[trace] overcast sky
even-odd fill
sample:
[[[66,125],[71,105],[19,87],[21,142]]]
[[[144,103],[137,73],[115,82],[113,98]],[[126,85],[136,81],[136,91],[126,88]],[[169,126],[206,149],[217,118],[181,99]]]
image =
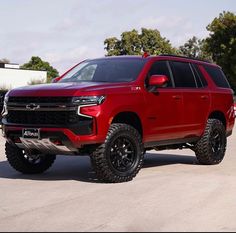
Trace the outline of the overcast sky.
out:
[[[8,58],[11,62],[23,64],[28,61],[33,55],[38,56],[48,61],[62,73],[68,68],[82,60],[88,58],[100,57],[105,55],[104,46],[103,42],[108,37],[117,36],[118,38],[123,31],[130,30],[134,28],[139,30],[143,27],[157,29],[175,46],[181,45],[188,39],[194,35],[203,38],[207,36],[206,26],[223,11],[227,11],[236,12],[236,0],[199,0],[195,1],[189,0],[0,0],[0,58]]]

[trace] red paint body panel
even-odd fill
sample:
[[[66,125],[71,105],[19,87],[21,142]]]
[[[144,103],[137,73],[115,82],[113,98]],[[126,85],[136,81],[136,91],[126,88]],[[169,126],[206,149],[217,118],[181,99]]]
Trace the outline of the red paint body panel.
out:
[[[200,137],[204,132],[207,120],[211,113],[217,111],[224,114],[226,121],[227,132],[232,131],[235,119],[232,93],[231,89],[218,88],[213,82],[202,65],[207,63],[184,58],[162,57],[147,57],[147,62],[136,81],[128,83],[60,83],[26,87],[12,90],[9,94],[11,96],[43,96],[47,97],[64,96],[106,96],[105,102],[99,106],[85,107],[81,108],[81,113],[93,117],[94,121],[94,127],[93,134],[82,136],[74,134],[71,130],[64,128],[41,128],[42,131],[54,132],[59,131],[66,135],[76,148],[89,144],[98,144],[104,142],[109,128],[112,121],[119,113],[128,112],[135,113],[139,118],[142,125],[144,143],[148,142],[180,139],[194,137]],[[145,79],[150,68],[153,62],[158,60],[179,61],[190,62],[198,64],[208,83],[208,87],[196,89],[186,88],[160,88],[157,93],[150,93],[145,87]],[[16,131],[21,131],[23,127],[11,126],[5,126],[7,132]],[[62,77],[70,71],[70,70],[60,77]],[[133,58],[123,58],[127,60]]]

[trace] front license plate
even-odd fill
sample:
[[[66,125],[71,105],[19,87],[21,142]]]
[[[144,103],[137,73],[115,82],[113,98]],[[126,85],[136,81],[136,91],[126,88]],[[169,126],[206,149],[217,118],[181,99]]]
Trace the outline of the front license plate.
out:
[[[23,130],[22,134],[23,138],[28,139],[40,139],[40,129],[23,129]]]

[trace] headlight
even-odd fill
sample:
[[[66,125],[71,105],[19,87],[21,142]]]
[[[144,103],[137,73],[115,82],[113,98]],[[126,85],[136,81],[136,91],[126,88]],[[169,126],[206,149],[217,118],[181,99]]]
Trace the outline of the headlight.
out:
[[[73,104],[79,105],[78,106],[78,115],[83,117],[92,118],[91,116],[83,114],[82,112],[81,114],[81,109],[85,107],[90,107],[100,105],[105,101],[106,97],[104,96],[83,96],[79,97],[74,97],[73,100]]]
[[[9,97],[7,96],[5,96],[4,101],[2,113],[1,113],[4,118],[8,113],[7,106],[7,105]]]
[[[105,101],[106,97],[104,96],[82,96],[80,97],[74,97],[73,100],[72,100],[74,104],[81,105],[99,105],[103,103]]]

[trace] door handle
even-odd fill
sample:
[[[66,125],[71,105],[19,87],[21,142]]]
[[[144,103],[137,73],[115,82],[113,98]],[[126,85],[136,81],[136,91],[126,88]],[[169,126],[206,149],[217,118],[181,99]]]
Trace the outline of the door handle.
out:
[[[179,95],[178,95],[171,96],[174,98],[172,99],[179,100],[181,99],[181,96]]]

